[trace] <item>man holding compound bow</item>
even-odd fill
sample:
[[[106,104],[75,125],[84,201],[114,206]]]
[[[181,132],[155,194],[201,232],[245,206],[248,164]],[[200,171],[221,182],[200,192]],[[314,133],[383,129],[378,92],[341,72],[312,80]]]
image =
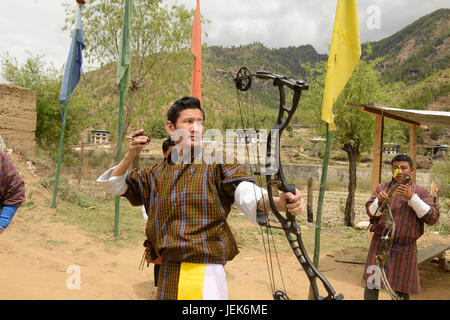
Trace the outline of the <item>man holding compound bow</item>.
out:
[[[225,276],[224,265],[239,253],[235,240],[226,220],[234,202],[256,225],[256,212],[270,208],[267,192],[255,185],[243,166],[235,161],[231,163],[225,156],[219,161],[212,161],[213,155],[202,155],[201,140],[204,129],[204,113],[197,98],[185,97],[174,102],[168,111],[165,126],[167,132],[177,144],[169,157],[151,167],[126,172],[133,160],[151,140],[145,136],[143,130],[138,130],[130,143],[128,151],[120,163],[106,172],[98,179],[109,193],[126,197],[133,206],[144,205],[149,216],[146,233],[149,243],[161,258],[157,295],[158,299],[228,299]],[[280,197],[274,197],[274,202],[280,211],[288,210],[293,215],[298,215],[305,209],[301,193],[297,188],[295,195],[288,192],[282,193]]]
[[[435,204],[428,190],[414,183],[400,184],[404,175],[412,175],[414,171],[412,159],[406,155],[397,155],[391,160],[393,177],[390,183],[379,184],[366,205],[367,213],[369,215],[371,224],[370,231],[374,233],[370,246],[363,278],[367,281],[364,296],[364,300],[377,300],[381,282],[379,276],[385,274],[387,282],[383,284],[394,299],[409,299],[409,294],[420,294],[420,284],[417,260],[417,248],[416,241],[424,232],[424,224],[433,225],[439,220],[439,209]],[[388,234],[385,226],[391,212],[394,227]],[[382,241],[385,232],[391,248],[383,248]],[[377,262],[380,258],[385,266],[384,270],[376,270]],[[389,189],[396,185],[395,191],[389,196]]]

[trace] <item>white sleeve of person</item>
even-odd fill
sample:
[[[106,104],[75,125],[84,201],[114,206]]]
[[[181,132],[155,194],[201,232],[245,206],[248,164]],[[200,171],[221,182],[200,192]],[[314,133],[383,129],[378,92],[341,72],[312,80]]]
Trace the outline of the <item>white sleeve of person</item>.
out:
[[[374,200],[369,208],[369,212],[374,216],[380,216],[382,214],[381,210],[377,210],[379,206],[378,202],[378,198],[374,198],[376,199]]]
[[[256,225],[258,225],[257,220],[257,203],[267,192],[267,191],[253,183],[246,181],[240,182],[236,189],[234,197],[236,206],[247,216],[250,221]]]
[[[110,176],[112,172],[116,166],[114,166],[102,174],[96,181],[101,184],[101,185],[105,190],[107,193],[118,196],[122,195],[126,192],[128,187],[126,183],[126,181],[127,173],[121,176],[114,176],[112,177]]]
[[[412,207],[419,219],[426,215],[429,211],[431,207],[421,199],[420,198],[417,194],[414,194],[411,198],[408,203],[408,205]]]

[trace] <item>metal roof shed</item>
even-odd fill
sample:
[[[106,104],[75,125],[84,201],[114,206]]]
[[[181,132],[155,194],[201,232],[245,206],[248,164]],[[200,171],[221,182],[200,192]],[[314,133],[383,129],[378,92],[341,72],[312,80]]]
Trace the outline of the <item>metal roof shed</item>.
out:
[[[450,112],[442,111],[414,110],[407,109],[391,108],[377,103],[357,104],[348,102],[347,105],[358,108],[360,111],[372,114],[376,116],[375,127],[375,137],[373,153],[372,180],[372,190],[375,190],[376,186],[381,182],[381,175],[382,153],[383,140],[384,120],[385,117],[393,120],[405,123],[410,125],[410,144],[409,153],[416,166],[416,149],[417,145],[416,132],[417,127],[427,128],[427,126],[435,125],[444,126],[450,126]],[[413,178],[415,181],[415,173]]]

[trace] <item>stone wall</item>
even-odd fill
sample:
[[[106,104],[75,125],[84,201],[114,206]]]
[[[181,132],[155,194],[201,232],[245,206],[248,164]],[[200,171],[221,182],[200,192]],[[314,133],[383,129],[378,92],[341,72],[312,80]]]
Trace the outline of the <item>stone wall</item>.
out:
[[[36,98],[35,94],[32,90],[11,85],[0,84],[0,135],[5,140],[7,149],[12,149],[17,152],[21,152],[24,156],[28,153],[34,153],[35,147],[36,113]]]

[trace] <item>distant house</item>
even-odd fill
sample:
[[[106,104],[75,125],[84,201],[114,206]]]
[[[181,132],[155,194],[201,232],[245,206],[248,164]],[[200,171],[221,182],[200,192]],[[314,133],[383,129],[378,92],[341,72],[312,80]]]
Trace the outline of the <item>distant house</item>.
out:
[[[400,150],[400,144],[389,142],[383,144],[383,148],[382,153],[385,154],[398,154]]]
[[[297,124],[292,124],[292,131],[295,133],[301,133],[301,132],[306,130],[307,128],[306,126]]]
[[[256,130],[250,129],[246,130],[236,130],[236,139],[238,144],[242,144],[253,143],[251,144],[257,143],[261,143],[259,134]]]
[[[104,130],[91,130],[91,143],[94,144],[105,144],[110,142],[109,138],[110,136],[110,131]]]
[[[447,145],[437,145],[433,146],[430,146],[425,148],[427,152],[426,154],[434,159],[440,160],[444,160],[443,159],[448,153],[449,146]]]

